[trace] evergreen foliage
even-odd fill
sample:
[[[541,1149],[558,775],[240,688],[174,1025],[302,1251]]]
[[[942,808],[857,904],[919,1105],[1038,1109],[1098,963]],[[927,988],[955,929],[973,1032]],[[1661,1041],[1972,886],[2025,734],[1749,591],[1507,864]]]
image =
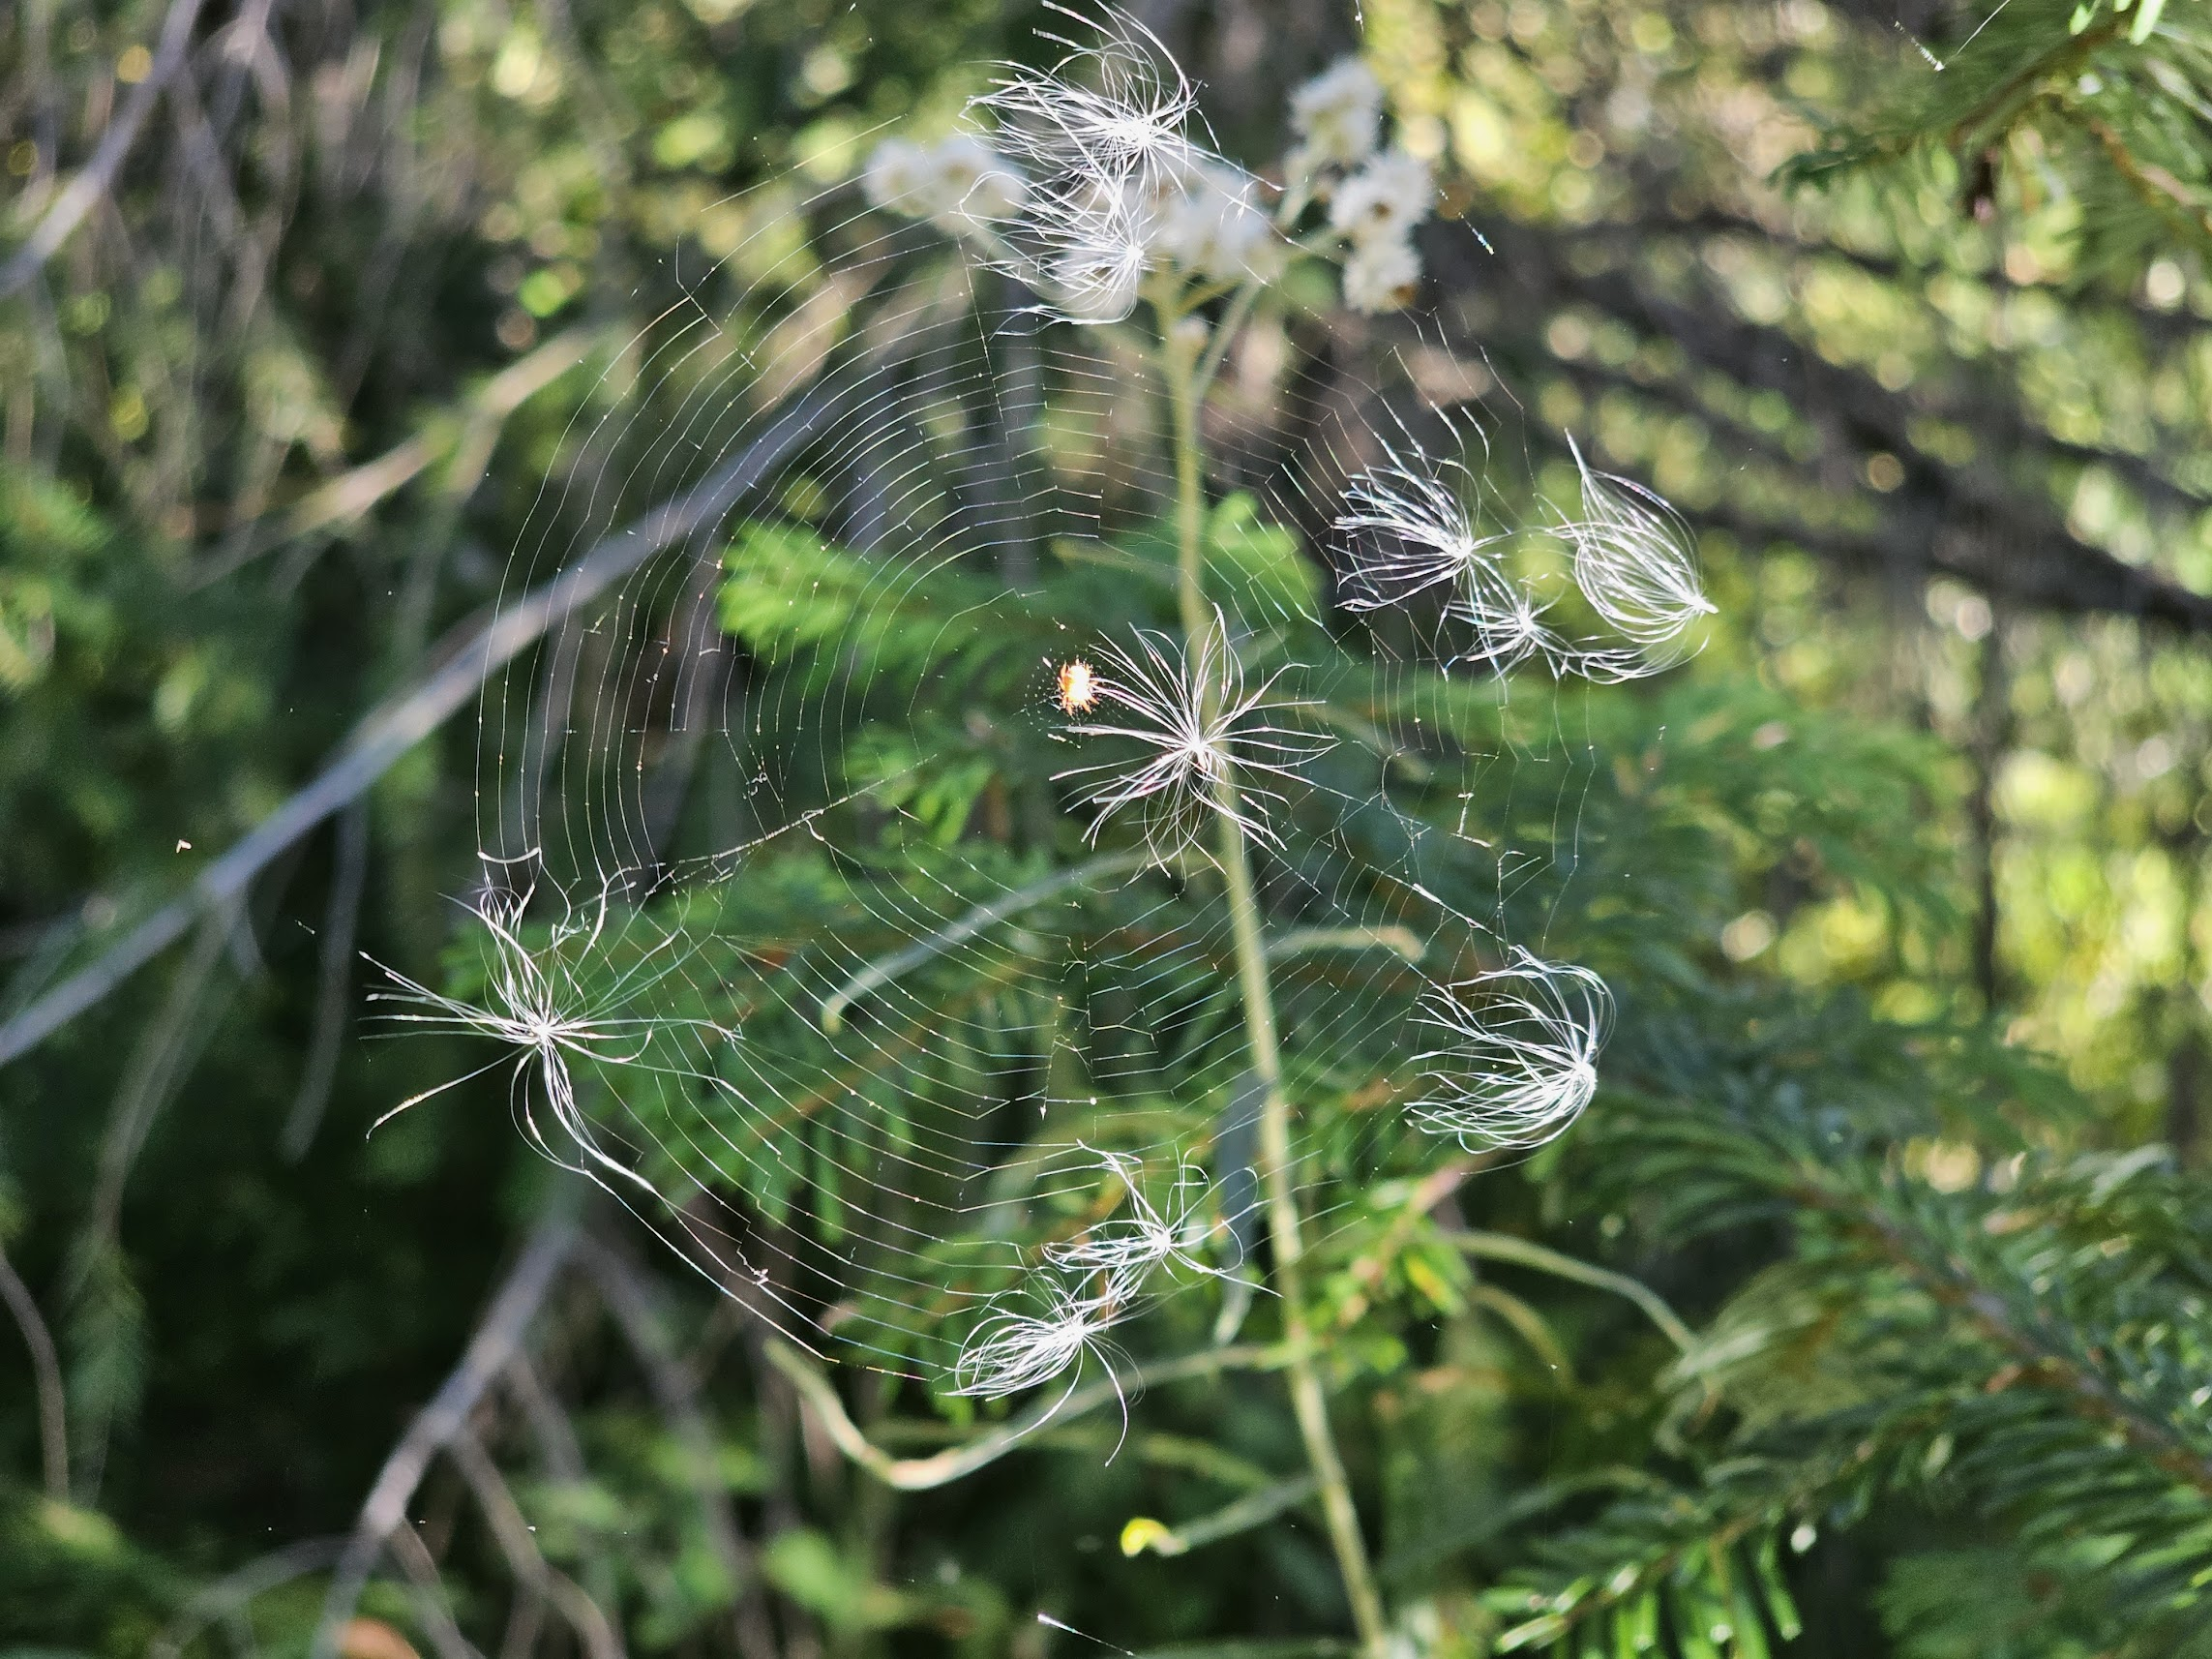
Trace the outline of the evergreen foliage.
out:
[[[2189,0],[1945,8],[1915,41],[1880,7],[1433,7],[1376,0],[1363,42],[1492,249],[1435,239],[1446,338],[1402,345],[1418,367],[1527,389],[1532,436],[1494,485],[1516,499],[1570,498],[1566,426],[1696,522],[1722,605],[1700,661],[1633,686],[1483,680],[1422,662],[1414,636],[1344,608],[1324,538],[1270,497],[1261,467],[1218,464],[1203,528],[1207,597],[1259,626],[1238,639],[1326,753],[1285,794],[1279,847],[1257,855],[1290,1089],[1306,1122],[1307,1308],[1397,1653],[2212,1655],[2212,1207],[2197,1119],[2203,1015],[2212,40]],[[0,1655],[308,1652],[346,1533],[416,1410],[463,1375],[496,1287],[544,1271],[496,1372],[426,1453],[430,1473],[344,1632],[348,1659],[503,1650],[1041,1656],[1090,1645],[1264,1659],[1349,1652],[1350,1612],[1280,1379],[1289,1328],[1244,1262],[1117,1331],[1124,1403],[1101,1371],[1007,1450],[1032,1403],[832,1374],[515,1142],[528,1088],[470,1034],[357,1041],[351,1010],[368,975],[325,935],[481,1005],[503,964],[448,896],[470,882],[466,735],[414,748],[367,796],[357,830],[299,841],[240,901],[200,907],[149,980],[95,1005],[6,1074],[0,1247],[50,1328],[66,1382],[65,1490],[43,1481],[37,1369],[0,1321]],[[988,7],[367,8],[360,21],[281,19],[266,43],[290,83],[230,81],[212,15],[173,147],[0,309],[0,1011],[11,1021],[259,824],[490,599],[548,478],[700,476],[645,440],[642,458],[593,426],[619,407],[625,432],[724,435],[697,418],[735,354],[777,359],[802,332],[837,226],[806,221],[785,181],[852,171],[862,133],[910,107],[948,113],[1032,19]],[[1202,858],[1161,869],[1137,824],[1082,814],[1050,670],[1072,638],[1179,636],[1175,525],[1131,498],[1092,536],[915,564],[790,491],[755,504],[713,557],[712,616],[780,747],[778,818],[748,816],[746,778],[684,776],[672,859],[745,840],[743,881],[566,894],[603,950],[532,914],[516,937],[605,1009],[647,984],[676,1038],[569,1055],[583,1123],[644,1148],[658,1192],[712,1193],[855,1257],[886,1247],[852,1188],[914,1139],[1001,1145],[1049,1105],[1055,1136],[1103,1153],[1176,1145],[1267,1255],[1236,1193],[1251,1178],[1235,970],[1217,926],[1222,879]],[[1526,1158],[1410,1134],[1428,982],[1495,968],[1507,935],[1603,973],[1619,1012],[1589,1109]],[[159,9],[20,9],[0,60],[0,150],[24,185],[23,239]],[[1062,1249],[1133,1190],[1105,1165],[1080,1178],[1018,1156],[979,1194],[926,1193],[962,1218],[931,1246],[949,1291],[886,1312],[915,1350],[1008,1282],[1001,1245]],[[669,351],[687,287],[660,256],[745,248],[728,359]],[[1353,368],[1389,326],[1313,320],[1318,301],[1270,337],[1316,383]],[[237,217],[219,256],[157,206],[177,178]],[[1300,75],[1353,41],[1346,19],[1287,8]],[[1240,28],[1273,15],[1230,4],[1170,34],[1232,61]],[[732,1125],[726,1101],[771,1068],[792,1109]],[[1226,142],[1275,118],[1210,73]],[[981,410],[925,440],[947,478]],[[402,1101],[496,1060],[480,1078],[358,1132]],[[638,1211],[680,1250],[702,1211]]]

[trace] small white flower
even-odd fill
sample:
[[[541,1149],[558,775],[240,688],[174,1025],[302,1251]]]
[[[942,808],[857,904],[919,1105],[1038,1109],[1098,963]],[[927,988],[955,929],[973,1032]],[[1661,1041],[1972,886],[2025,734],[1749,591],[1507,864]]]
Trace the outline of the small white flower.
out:
[[[1144,1165],[1132,1154],[1095,1153],[1097,1170],[1118,1177],[1124,1190],[1129,1213],[1087,1227],[1075,1240],[1045,1245],[1042,1252],[1049,1263],[1067,1272],[1100,1276],[1105,1298],[1121,1305],[1134,1298],[1154,1268],[1169,1262],[1199,1274],[1218,1277],[1222,1271],[1200,1261],[1193,1252],[1212,1230],[1227,1223],[1206,1224],[1201,1214],[1207,1191],[1205,1176],[1191,1164],[1180,1161],[1167,1214],[1163,1214],[1145,1194],[1140,1183]]]
[[[1372,154],[1377,144],[1384,90],[1364,62],[1349,56],[1294,91],[1290,106],[1292,125],[1302,140],[1297,151],[1296,170],[1305,174],[1329,165],[1356,166]]]
[[[1056,778],[1098,777],[1081,803],[1094,811],[1088,836],[1093,841],[1110,819],[1128,807],[1139,811],[1151,855],[1163,864],[1198,845],[1212,816],[1226,817],[1248,836],[1272,845],[1281,841],[1265,818],[1266,805],[1282,798],[1254,779],[1294,776],[1299,764],[1327,749],[1326,739],[1270,722],[1277,706],[1266,703],[1271,679],[1248,692],[1235,653],[1224,646],[1225,624],[1216,609],[1213,626],[1195,648],[1149,630],[1136,630],[1134,651],[1103,642],[1094,681],[1096,703],[1119,713],[1066,728],[1072,736],[1131,739],[1151,753],[1133,767],[1108,764],[1073,769]]]
[[[1009,163],[976,136],[957,134],[938,144],[928,157],[936,171],[925,193],[930,217],[942,227],[960,234],[1017,213],[1028,195],[1027,182]]]
[[[1079,1363],[1087,1353],[1096,1353],[1119,1310],[1103,1298],[1084,1297],[1056,1280],[1037,1289],[1025,1289],[995,1298],[963,1345],[953,1370],[955,1395],[999,1399],[1055,1379]]]
[[[1268,215],[1257,203],[1258,181],[1219,162],[1206,162],[1191,168],[1162,199],[1157,216],[1156,249],[1189,272],[1222,281],[1266,280],[1280,270],[1286,255]]]
[[[1330,202],[1330,226],[1362,249],[1378,243],[1403,242],[1433,208],[1435,194],[1429,164],[1402,150],[1392,150],[1375,158],[1337,187]]]
[[[1597,1090],[1597,1058],[1611,1023],[1613,1000],[1601,980],[1584,968],[1548,963],[1516,947],[1505,967],[1431,992],[1421,1002],[1421,1019],[1450,1035],[1450,1045],[1420,1056],[1430,1093],[1410,1106],[1412,1120],[1429,1132],[1454,1137],[1471,1150],[1535,1148],[1561,1133],[1586,1107]]]
[[[912,140],[896,137],[882,141],[871,154],[862,174],[863,192],[871,205],[918,217],[932,210],[929,203],[938,170],[927,148]]]
[[[931,147],[902,138],[886,139],[871,155],[862,174],[863,191],[871,204],[913,217],[926,218],[955,235],[972,235],[1017,212],[1028,194],[1027,182],[1009,163],[980,139],[971,135],[956,135]]]
[[[1345,261],[1342,275],[1343,298],[1349,310],[1373,315],[1403,309],[1418,297],[1421,273],[1420,258],[1408,241],[1384,240],[1359,244]]]
[[[1664,666],[1679,654],[1679,642],[1695,619],[1716,610],[1701,588],[1692,541],[1688,528],[1663,499],[1629,480],[1591,470],[1570,437],[1569,440],[1583,486],[1582,517],[1565,524],[1561,532],[1571,545],[1576,583],[1599,617],[1644,653],[1644,673]]]

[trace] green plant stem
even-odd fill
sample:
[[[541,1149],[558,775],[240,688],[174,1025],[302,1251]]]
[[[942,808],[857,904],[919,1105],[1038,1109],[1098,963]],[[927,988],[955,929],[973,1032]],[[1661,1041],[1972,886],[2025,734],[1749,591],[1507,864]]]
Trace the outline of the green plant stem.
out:
[[[849,1460],[888,1488],[904,1492],[929,1491],[953,1483],[1024,1446],[1044,1443],[1033,1436],[1049,1422],[1063,1425],[1124,1395],[1115,1381],[1095,1384],[1043,1402],[1020,1418],[987,1432],[967,1442],[925,1457],[899,1459],[870,1438],[851,1418],[834,1385],[797,1348],[771,1339],[764,1348],[768,1361],[792,1383],[832,1441]],[[1216,1376],[1231,1370],[1270,1370],[1288,1360],[1283,1350],[1271,1345],[1249,1344],[1212,1349],[1130,1368],[1122,1373],[1122,1388],[1159,1385],[1194,1376]]]
[[[1282,1306],[1291,1399],[1361,1646],[1370,1659],[1380,1659],[1387,1634],[1382,1606],[1331,1426],[1305,1311],[1301,1229],[1293,1178],[1289,1101],[1284,1089],[1274,1007],[1245,839],[1237,816],[1237,786],[1232,766],[1225,763],[1216,781],[1220,860],[1225,882],[1252,1071],[1263,1089],[1260,1146],[1270,1234]],[[1219,614],[1209,605],[1203,588],[1203,486],[1198,423],[1200,388],[1197,347],[1180,338],[1175,308],[1162,304],[1160,311],[1175,455],[1181,615],[1188,645],[1200,661],[1232,649]],[[1202,684],[1202,720],[1211,722],[1212,677]]]

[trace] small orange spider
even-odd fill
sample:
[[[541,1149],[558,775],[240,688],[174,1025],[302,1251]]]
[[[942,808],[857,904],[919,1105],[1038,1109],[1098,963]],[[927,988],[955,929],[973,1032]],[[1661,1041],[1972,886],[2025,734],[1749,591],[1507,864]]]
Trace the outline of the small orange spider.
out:
[[[1074,658],[1061,665],[1058,672],[1058,699],[1062,711],[1073,714],[1089,711],[1098,700],[1097,680],[1091,665],[1082,658]]]

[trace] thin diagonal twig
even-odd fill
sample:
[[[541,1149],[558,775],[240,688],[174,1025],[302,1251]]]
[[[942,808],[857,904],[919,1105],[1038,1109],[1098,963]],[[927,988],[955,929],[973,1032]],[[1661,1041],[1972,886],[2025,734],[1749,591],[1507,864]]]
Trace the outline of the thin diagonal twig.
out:
[[[623,1659],[624,1645],[602,1609],[581,1586],[552,1567],[538,1548],[521,1509],[493,1461],[478,1439],[464,1430],[445,1448],[478,1504],[507,1563],[527,1593],[553,1605],[567,1621],[590,1659]]]
[[[710,1544],[732,1586],[739,1592],[732,1629],[742,1659],[775,1659],[776,1645],[758,1593],[759,1577],[727,1493],[714,1472],[719,1457],[714,1431],[665,1327],[657,1287],[631,1260],[599,1240],[586,1237],[580,1248],[579,1264],[600,1293],[643,1372],[655,1403],[684,1447]]]
[[[505,1370],[576,1247],[578,1232],[574,1220],[562,1213],[541,1222],[495,1296],[456,1369],[408,1428],[385,1461],[337,1565],[310,1648],[315,1659],[336,1659],[340,1636],[386,1546],[404,1550],[403,1541],[421,1546],[406,1525],[405,1510],[434,1457],[464,1432],[469,1413]]]
[[[437,668],[368,715],[320,774],[202,872],[192,888],[142,920],[103,955],[0,1026],[0,1066],[12,1062],[104,998],[185,933],[202,910],[235,901],[271,860],[330,815],[345,806],[469,700],[488,677],[650,558],[719,519],[798,446],[822,430],[851,396],[851,382],[803,395],[751,445],[702,482],[602,539],[572,566],[491,617],[463,623],[450,634]]]
[[[28,238],[0,270],[0,301],[27,286],[112,186],[114,177],[164,85],[184,61],[203,0],[172,0],[147,75],[133,90],[101,140],[88,164],[59,192]]]
[[[287,1161],[298,1161],[313,1141],[327,1105],[346,1027],[347,992],[370,844],[370,827],[366,803],[357,799],[338,816],[333,877],[320,946],[316,1009],[310,1055],[281,1138],[281,1149]]]

